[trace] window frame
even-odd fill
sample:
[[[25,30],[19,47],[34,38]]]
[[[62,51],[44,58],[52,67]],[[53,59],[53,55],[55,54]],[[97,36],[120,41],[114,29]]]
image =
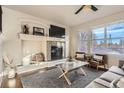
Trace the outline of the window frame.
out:
[[[107,27],[114,24],[124,23],[124,22],[118,22],[116,23],[110,24],[98,27],[92,29],[91,32],[91,39],[92,45],[91,43],[92,47],[92,53],[93,51],[93,42],[96,40],[103,40],[105,43],[105,48],[108,48],[109,50],[109,46],[107,42],[107,41],[111,39],[109,38],[108,38],[107,34],[108,36],[107,32],[107,30],[108,32]],[[100,28],[104,28],[104,38],[98,39],[93,39],[93,30],[95,29],[99,29]],[[113,38],[112,36],[111,40],[116,39],[123,39],[124,37],[119,37]],[[124,45],[120,46],[123,48],[121,49],[124,49]],[[118,49],[120,48],[115,48]],[[120,54],[121,54],[121,53],[120,52]]]
[[[79,51],[80,46],[79,48],[79,46],[75,49],[79,52],[84,52],[88,53],[89,51],[88,45],[89,39],[89,37],[87,37],[84,39],[82,39],[80,38],[79,33],[84,33],[86,35],[87,34],[89,36],[89,32],[79,31],[77,36],[79,36],[77,39],[78,41],[78,45],[81,45],[81,42],[86,42],[86,47],[87,47],[85,51]]]

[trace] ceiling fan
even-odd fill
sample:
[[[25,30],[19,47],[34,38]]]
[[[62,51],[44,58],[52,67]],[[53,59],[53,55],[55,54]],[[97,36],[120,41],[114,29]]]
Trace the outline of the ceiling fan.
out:
[[[97,11],[99,9],[97,8],[93,5],[83,5],[74,13],[77,14],[82,10],[88,10]]]

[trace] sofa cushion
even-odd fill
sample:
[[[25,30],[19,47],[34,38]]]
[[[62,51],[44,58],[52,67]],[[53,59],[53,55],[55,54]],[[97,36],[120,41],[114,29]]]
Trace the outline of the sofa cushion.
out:
[[[123,88],[124,88],[124,77],[120,78],[116,85],[118,86],[116,87]]]
[[[109,71],[117,74],[120,75],[124,76],[124,70],[123,70],[120,68],[116,66],[112,66],[109,70]]]
[[[110,87],[113,88],[117,88],[117,84],[120,79],[121,78],[114,80],[110,83]]]
[[[100,76],[100,78],[109,82],[112,82],[113,80],[121,78],[122,76],[108,71],[104,73]]]
[[[102,79],[98,78],[97,78],[93,81],[99,84],[104,86],[105,87],[110,87],[110,83]]]
[[[108,88],[109,86],[104,86],[104,85],[102,85],[104,83],[104,81],[103,82],[97,78],[91,82],[91,83],[87,85],[85,88]],[[110,83],[107,83],[106,85],[109,85]],[[98,82],[100,82],[99,84]],[[100,84],[101,82],[102,84]],[[107,82],[105,81],[105,82]]]

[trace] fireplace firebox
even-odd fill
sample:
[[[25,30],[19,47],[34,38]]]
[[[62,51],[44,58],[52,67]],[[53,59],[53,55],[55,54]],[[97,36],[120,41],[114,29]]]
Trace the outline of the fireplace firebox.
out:
[[[63,57],[63,47],[53,46],[51,46],[51,60],[53,60],[62,59]]]

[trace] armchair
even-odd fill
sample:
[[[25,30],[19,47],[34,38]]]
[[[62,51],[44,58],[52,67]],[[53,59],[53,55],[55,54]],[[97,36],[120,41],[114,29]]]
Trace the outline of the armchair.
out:
[[[99,67],[104,67],[105,70],[106,66],[107,60],[107,55],[99,54],[94,54],[89,62],[89,66],[96,67],[98,71]]]

